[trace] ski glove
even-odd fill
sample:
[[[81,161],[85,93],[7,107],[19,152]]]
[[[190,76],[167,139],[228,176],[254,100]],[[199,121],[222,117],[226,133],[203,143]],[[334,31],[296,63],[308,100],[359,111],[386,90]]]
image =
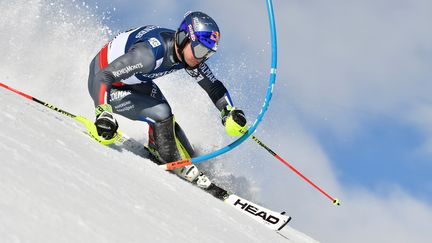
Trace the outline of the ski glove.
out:
[[[109,139],[113,138],[116,133],[118,128],[118,124],[112,113],[112,107],[108,104],[101,104],[103,105],[98,105],[95,112],[96,114],[96,118],[95,125],[97,129],[98,135],[105,139]]]
[[[234,107],[228,106],[221,111],[221,115],[222,123],[225,127],[226,132],[230,136],[239,136],[244,135],[242,134],[246,132],[247,128],[246,122],[247,123],[245,115],[243,111]]]

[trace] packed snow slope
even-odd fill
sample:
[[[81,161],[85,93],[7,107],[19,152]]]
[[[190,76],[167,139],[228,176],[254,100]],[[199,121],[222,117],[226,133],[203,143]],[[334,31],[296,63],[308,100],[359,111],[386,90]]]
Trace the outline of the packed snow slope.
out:
[[[288,236],[289,240],[282,237],[201,190],[162,170],[149,161],[127,151],[118,151],[98,144],[83,134],[81,126],[73,120],[4,89],[0,89],[1,114],[0,152],[1,156],[0,177],[0,242],[204,242],[314,242],[311,239],[287,226],[284,233]]]

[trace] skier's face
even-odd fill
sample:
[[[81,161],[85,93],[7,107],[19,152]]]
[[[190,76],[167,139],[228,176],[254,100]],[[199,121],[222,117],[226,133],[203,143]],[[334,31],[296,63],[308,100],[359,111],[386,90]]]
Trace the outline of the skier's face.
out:
[[[183,54],[185,62],[191,67],[195,67],[201,63],[203,59],[198,59],[194,57],[192,50],[191,44],[190,42],[185,46]]]

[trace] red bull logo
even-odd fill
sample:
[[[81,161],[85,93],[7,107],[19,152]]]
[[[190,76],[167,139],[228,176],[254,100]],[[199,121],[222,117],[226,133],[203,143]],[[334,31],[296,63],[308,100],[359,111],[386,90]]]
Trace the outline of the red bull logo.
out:
[[[211,48],[215,51],[217,50],[220,37],[220,33],[217,31],[213,31],[210,36],[210,39],[214,41],[215,42],[213,48]]]
[[[216,42],[217,44],[219,41],[220,37],[220,33],[217,31],[213,31],[210,37],[210,39]]]

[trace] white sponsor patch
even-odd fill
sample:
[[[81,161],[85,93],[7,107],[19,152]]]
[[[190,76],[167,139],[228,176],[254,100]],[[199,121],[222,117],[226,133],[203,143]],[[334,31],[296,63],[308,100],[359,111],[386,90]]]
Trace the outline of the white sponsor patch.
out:
[[[121,112],[128,111],[134,108],[134,104],[131,103],[131,101],[127,101],[125,102],[124,102],[116,106],[115,105],[115,110],[116,108],[117,112]]]
[[[159,26],[151,26],[153,25],[149,26],[146,27],[137,34],[136,34],[135,38],[138,39],[140,38],[149,32],[155,29],[160,28]]]
[[[161,45],[160,41],[157,39],[153,37],[148,40],[148,41],[153,48],[155,48]]]
[[[112,92],[110,96],[111,101],[123,99],[125,97],[131,94],[131,91],[114,91],[116,92]]]
[[[155,73],[149,74],[142,74],[142,76],[147,78],[154,79],[164,76],[173,72],[178,71],[174,69],[172,70],[170,70],[162,72]]]
[[[117,78],[124,74],[129,74],[129,73],[137,71],[137,69],[143,68],[145,66],[141,63],[138,63],[138,64],[126,66],[126,67],[119,70],[115,71],[112,72],[115,77]]]
[[[155,70],[159,68],[163,62],[163,58],[159,58],[161,59],[156,60],[156,65],[154,69],[155,69]]]

